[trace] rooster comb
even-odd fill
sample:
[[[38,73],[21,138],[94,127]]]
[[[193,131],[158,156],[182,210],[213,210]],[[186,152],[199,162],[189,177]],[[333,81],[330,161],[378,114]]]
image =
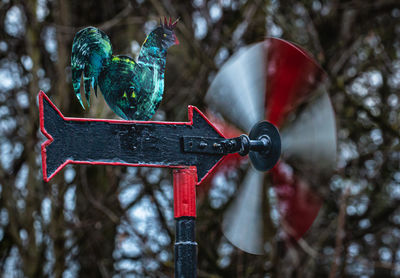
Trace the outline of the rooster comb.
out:
[[[160,20],[160,26],[164,28],[167,28],[171,30],[174,29],[178,22],[180,18],[177,18],[172,24],[172,20],[170,16],[169,18],[169,22],[167,19],[168,18],[164,16],[164,22],[163,24],[161,17]]]

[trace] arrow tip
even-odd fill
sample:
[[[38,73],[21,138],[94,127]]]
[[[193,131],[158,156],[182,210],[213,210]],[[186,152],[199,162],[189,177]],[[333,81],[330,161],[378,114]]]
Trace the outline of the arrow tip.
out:
[[[213,138],[226,138],[220,130],[195,106],[189,105],[188,108],[189,120],[194,129],[194,136],[201,136]],[[198,181],[197,183],[198,185],[204,181],[208,175],[212,172],[222,159],[224,155],[218,154],[214,155],[207,155],[203,156],[199,155],[197,162],[195,163],[197,170]]]
[[[188,114],[189,120],[194,127],[198,127],[200,126],[202,128],[207,129],[208,132],[212,132],[215,133],[221,137],[226,138],[222,133],[196,106],[189,105],[188,108]]]

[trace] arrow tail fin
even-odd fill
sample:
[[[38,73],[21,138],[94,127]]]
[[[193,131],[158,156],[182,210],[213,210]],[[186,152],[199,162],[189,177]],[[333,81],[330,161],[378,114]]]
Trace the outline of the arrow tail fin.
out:
[[[44,142],[41,146],[42,161],[43,179],[47,182],[59,171],[67,164],[67,160],[64,155],[65,145],[64,138],[67,136],[65,120],[63,115],[51,101],[45,93],[41,91],[39,94],[39,115],[41,132],[46,136],[48,140]]]

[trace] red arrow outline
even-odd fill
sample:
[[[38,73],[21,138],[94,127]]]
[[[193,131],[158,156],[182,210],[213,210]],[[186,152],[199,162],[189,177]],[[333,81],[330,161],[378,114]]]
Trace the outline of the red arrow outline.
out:
[[[39,111],[40,131],[45,135],[48,140],[41,144],[42,168],[44,181],[48,182],[68,164],[78,164],[101,165],[127,166],[134,167],[146,167],[169,168],[177,169],[192,168],[190,167],[197,168],[194,166],[170,165],[140,164],[134,164],[115,162],[78,161],[72,160],[67,160],[63,163],[47,178],[47,166],[46,162],[47,156],[46,151],[46,147],[54,141],[53,137],[48,133],[44,127],[44,111],[43,98],[47,100],[52,107],[64,121],[86,121],[116,123],[122,123],[126,124],[133,123],[141,123],[139,124],[147,123],[165,125],[185,125],[189,126],[193,125],[193,110],[200,114],[203,118],[218,134],[224,138],[226,138],[218,129],[215,125],[211,123],[207,117],[196,107],[191,105],[188,106],[188,122],[178,122],[156,121],[135,121],[117,120],[105,119],[81,118],[65,117],[56,106],[43,91],[40,91],[38,95],[39,105]],[[223,156],[207,173],[200,181],[196,181],[199,186],[223,159]]]

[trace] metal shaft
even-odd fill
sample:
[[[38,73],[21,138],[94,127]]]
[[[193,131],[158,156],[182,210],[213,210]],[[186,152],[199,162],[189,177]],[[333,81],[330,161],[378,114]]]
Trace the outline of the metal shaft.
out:
[[[250,151],[268,152],[271,146],[271,142],[268,136],[264,135],[265,136],[261,136],[258,140],[250,140]]]
[[[259,137],[259,138],[255,140],[251,140],[247,135],[244,134],[239,137],[238,137],[240,141],[240,149],[238,153],[243,156],[248,154],[251,150],[252,151],[263,153],[268,153],[271,147],[271,141],[268,135],[263,135]]]
[[[176,231],[175,254],[175,278],[196,278],[197,260],[197,244],[195,241],[195,217],[181,217],[176,219]]]

